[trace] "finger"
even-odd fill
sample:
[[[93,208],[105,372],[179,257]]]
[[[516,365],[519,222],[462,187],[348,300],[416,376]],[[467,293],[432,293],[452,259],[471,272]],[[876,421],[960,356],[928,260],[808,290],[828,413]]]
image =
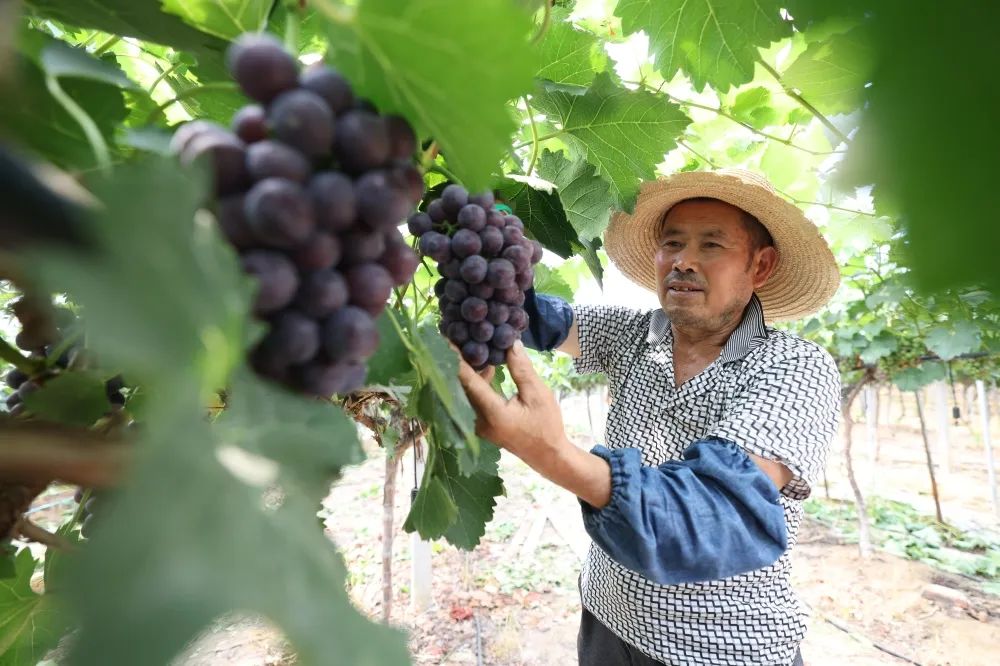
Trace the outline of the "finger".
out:
[[[460,358],[458,377],[474,410],[488,420],[503,410],[507,402],[493,390],[489,382],[481,376],[466,362]]]
[[[488,365],[483,369],[478,372],[478,373],[484,380],[492,385],[495,375],[495,366]]]
[[[509,373],[523,399],[530,401],[539,396],[540,392],[546,388],[541,379],[535,371],[522,342],[518,340],[507,352],[507,364]]]

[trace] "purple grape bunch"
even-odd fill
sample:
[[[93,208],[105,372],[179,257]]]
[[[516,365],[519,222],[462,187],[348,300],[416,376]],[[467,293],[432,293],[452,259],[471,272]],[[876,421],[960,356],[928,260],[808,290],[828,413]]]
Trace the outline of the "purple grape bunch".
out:
[[[376,322],[394,287],[408,283],[420,261],[397,229],[423,198],[424,180],[413,159],[419,145],[411,127],[402,117],[379,114],[367,100],[356,98],[346,78],[321,62],[300,70],[298,62],[271,35],[243,35],[228,49],[227,63],[232,76],[252,102],[233,115],[230,130],[200,119],[185,124],[173,136],[172,147],[184,165],[205,159],[214,177],[216,218],[223,234],[240,254],[243,269],[258,281],[252,313],[270,326],[265,336],[250,352],[250,362],[258,374],[306,394],[324,396],[356,390],[365,384],[368,359],[380,344]]]
[[[507,351],[527,327],[529,318],[523,308],[525,291],[533,285],[534,267],[542,258],[542,245],[524,235],[524,224],[517,216],[505,214],[496,208],[493,194],[489,192],[470,195],[461,185],[449,184],[442,192],[440,198],[430,201],[425,212],[414,213],[408,220],[408,228],[419,240],[419,248],[422,254],[435,260],[441,277],[434,286],[441,314],[439,331],[460,349],[464,359],[477,370],[490,365],[501,365],[505,360]]]

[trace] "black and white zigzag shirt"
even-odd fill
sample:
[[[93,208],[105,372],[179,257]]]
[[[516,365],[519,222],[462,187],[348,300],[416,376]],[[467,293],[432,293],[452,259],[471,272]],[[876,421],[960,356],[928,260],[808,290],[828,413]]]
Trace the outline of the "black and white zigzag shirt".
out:
[[[607,448],[638,447],[645,465],[654,466],[681,458],[682,451],[698,439],[713,437],[734,442],[750,453],[781,462],[793,472],[793,479],[781,492],[780,500],[785,512],[789,548],[773,565],[722,580],[661,586],[615,563],[600,547],[592,544],[580,578],[584,606],[623,640],[668,666],[711,665],[790,665],[805,633],[806,612],[791,588],[789,555],[802,517],[801,503],[824,467],[829,446],[836,431],[841,379],[833,359],[820,346],[766,326],[761,305],[755,295],[717,360],[675,389],[671,329],[663,310],[641,312],[617,306],[573,306],[579,330],[581,354],[575,365],[580,372],[602,372],[608,377],[612,399],[606,427]]]

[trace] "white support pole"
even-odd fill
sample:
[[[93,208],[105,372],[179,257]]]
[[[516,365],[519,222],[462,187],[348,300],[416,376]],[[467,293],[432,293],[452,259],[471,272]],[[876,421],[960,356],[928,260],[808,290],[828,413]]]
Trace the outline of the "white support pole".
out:
[[[948,396],[946,383],[942,381],[934,384],[934,392],[936,400],[937,424],[937,438],[938,450],[936,458],[940,464],[942,475],[947,476],[951,472],[949,420],[950,410],[947,401]]]
[[[990,420],[985,385],[982,380],[976,380],[976,390],[978,395],[982,434],[985,449],[988,479],[993,507],[996,516],[1000,519],[1000,500],[998,500],[998,494],[996,476],[990,432]]]
[[[868,486],[870,491],[875,489],[877,477],[876,475],[878,451],[877,414],[878,404],[876,387],[868,383],[863,389],[866,437],[869,455],[870,473]]]
[[[410,604],[412,612],[419,613],[428,609],[432,602],[432,578],[431,543],[423,540],[415,530],[411,535],[410,541],[411,551],[411,567]],[[422,479],[424,471],[424,459],[422,455],[415,461],[416,467],[416,477]]]

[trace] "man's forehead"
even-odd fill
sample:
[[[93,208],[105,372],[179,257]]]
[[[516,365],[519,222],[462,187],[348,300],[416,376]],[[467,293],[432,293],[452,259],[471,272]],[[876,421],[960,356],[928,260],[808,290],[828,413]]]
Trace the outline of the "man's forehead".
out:
[[[674,236],[688,234],[695,234],[706,237],[725,237],[733,234],[736,230],[726,225],[720,225],[717,221],[707,220],[674,220],[666,219],[660,233],[664,236]]]

